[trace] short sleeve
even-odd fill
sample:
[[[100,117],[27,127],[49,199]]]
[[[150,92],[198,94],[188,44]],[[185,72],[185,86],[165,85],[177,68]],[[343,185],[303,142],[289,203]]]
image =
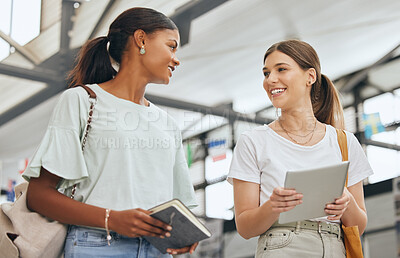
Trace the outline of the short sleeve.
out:
[[[249,136],[245,134],[242,134],[239,139],[235,147],[231,164],[228,176],[227,181],[232,184],[233,182],[233,178],[241,180],[260,184],[260,171],[257,162],[256,153],[256,149],[254,144]]]
[[[354,134],[347,132],[349,157],[350,164],[349,169],[348,186],[351,186],[359,182],[372,175],[373,171],[370,165],[363,149]]]
[[[176,154],[174,168],[173,167],[174,177],[173,181],[174,183],[173,190],[173,194],[174,198],[177,198],[183,202],[190,209],[194,208],[198,205],[196,201],[193,185],[190,178],[189,171],[182,144],[182,142],[179,130],[177,130],[176,147],[177,145]]]
[[[26,169],[22,175],[24,179],[29,180],[33,177],[40,177],[41,166],[53,174],[65,179],[59,187],[66,188],[83,179],[88,177],[87,169],[81,148],[81,141],[80,136],[86,121],[88,106],[84,104],[85,98],[82,98],[82,94],[86,94],[83,89],[73,88],[62,93],[57,103],[50,119],[49,125],[41,142]]]

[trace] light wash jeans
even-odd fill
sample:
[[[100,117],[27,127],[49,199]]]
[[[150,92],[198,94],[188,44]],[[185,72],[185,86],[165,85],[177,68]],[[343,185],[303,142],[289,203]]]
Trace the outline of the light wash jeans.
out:
[[[163,254],[143,238],[130,238],[111,231],[110,233],[112,237],[109,247],[106,238],[106,234],[105,230],[95,229],[76,226],[69,226],[68,232],[65,245],[64,254],[65,258],[113,257],[127,258],[129,257],[142,258],[171,258],[172,256],[168,254]]]
[[[274,258],[294,257],[299,258],[345,258],[346,254],[343,239],[334,234],[325,232],[320,233],[316,230],[301,229],[297,230],[289,228],[276,227],[278,228],[271,228],[259,237],[255,258],[265,258],[269,257]]]

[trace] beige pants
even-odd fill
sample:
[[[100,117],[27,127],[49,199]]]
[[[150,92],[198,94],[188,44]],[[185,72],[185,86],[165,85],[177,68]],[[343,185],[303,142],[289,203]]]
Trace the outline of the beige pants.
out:
[[[259,237],[255,258],[262,258],[273,257],[282,258],[288,257],[305,258],[321,257],[328,258],[341,258],[346,257],[346,253],[342,238],[340,238],[335,234],[324,232],[319,233],[317,230],[286,228],[279,227],[277,228],[271,228]]]

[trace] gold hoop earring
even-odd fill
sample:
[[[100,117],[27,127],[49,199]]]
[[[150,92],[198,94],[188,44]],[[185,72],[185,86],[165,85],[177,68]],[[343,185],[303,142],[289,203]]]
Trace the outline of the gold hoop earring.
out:
[[[140,50],[140,54],[143,55],[147,52],[146,51],[144,47],[144,45],[142,45]]]

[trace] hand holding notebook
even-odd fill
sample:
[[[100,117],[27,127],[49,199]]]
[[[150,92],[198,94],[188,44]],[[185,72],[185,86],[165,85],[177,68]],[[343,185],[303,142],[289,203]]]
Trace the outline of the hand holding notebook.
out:
[[[182,202],[177,199],[172,200],[150,209],[152,212],[151,216],[172,226],[171,235],[170,237],[163,238],[147,236],[143,237],[157,248],[160,252],[165,253],[167,249],[178,249],[190,246],[199,241],[210,237],[211,233]]]

